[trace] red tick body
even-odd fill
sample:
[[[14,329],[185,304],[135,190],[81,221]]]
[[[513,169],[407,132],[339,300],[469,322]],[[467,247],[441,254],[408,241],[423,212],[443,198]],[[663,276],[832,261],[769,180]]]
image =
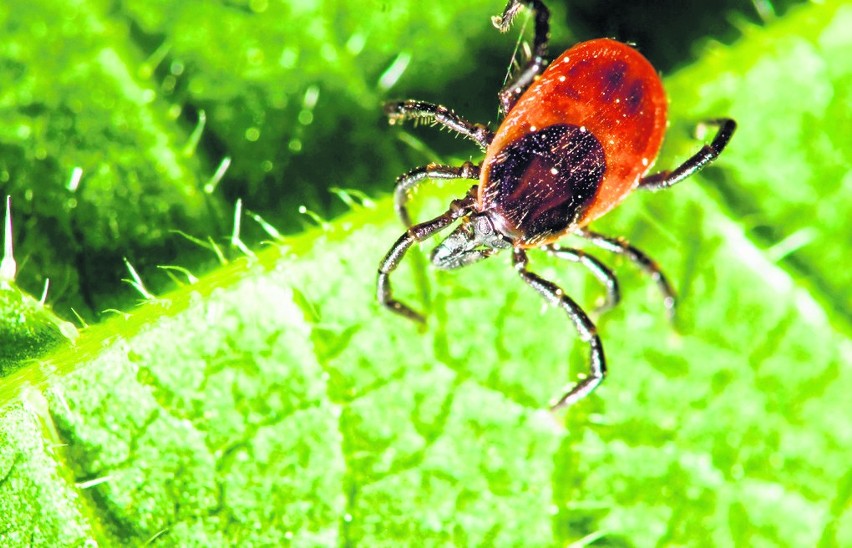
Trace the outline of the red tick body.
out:
[[[616,277],[605,265],[585,251],[553,245],[561,237],[572,234],[610,252],[622,254],[655,279],[670,315],[674,312],[675,294],[659,267],[643,253],[620,238],[611,238],[588,230],[587,225],[617,206],[633,189],[659,190],[673,186],[715,159],[727,145],[737,125],[729,118],[708,121],[720,128],[711,142],[674,170],[646,175],[659,153],[666,127],[667,100],[660,78],[649,62],[631,46],[609,39],[590,40],[570,48],[545,70],[550,15],[542,0],[509,0],[503,14],[492,21],[502,31],[506,31],[523,4],[532,9],[535,17],[535,38],[531,58],[516,72],[498,96],[505,117],[496,132],[468,121],[442,106],[414,100],[387,103],[384,108],[392,123],[408,119],[425,119],[444,126],[476,142],[486,153],[480,165],[467,162],[459,167],[431,164],[412,170],[396,180],[395,207],[407,229],[380,262],[376,294],[381,304],[404,317],[423,323],[425,317],[393,297],[389,278],[409,248],[459,221],[457,227],[431,252],[430,259],[434,267],[447,270],[468,266],[510,247],[517,274],[549,303],[564,310],[589,349],[589,374],[569,389],[552,405],[552,410],[575,403],[593,391],[608,373],[602,343],[592,320],[560,287],[528,270],[527,249],[538,248],[556,257],[583,264],[606,288],[606,299],[599,312],[617,305],[621,294]],[[420,224],[412,224],[406,205],[410,192],[426,179],[479,179],[463,199],[454,200],[444,214]]]
[[[496,210],[490,217],[500,231],[519,240],[521,247],[529,248],[551,243],[577,228],[585,225],[609,211],[638,186],[640,178],[650,169],[661,147],[666,127],[666,96],[660,79],[651,64],[636,50],[625,44],[610,39],[598,39],[579,44],[564,52],[523,94],[499,127],[487,149],[481,172],[477,208],[481,211]],[[536,134],[564,126],[562,131],[551,130],[551,136],[543,135],[541,148],[552,148],[527,154],[529,165],[504,167],[507,162],[517,163],[518,151],[531,144]],[[506,171],[519,172],[516,177],[507,176]],[[492,172],[503,176],[496,181]]]

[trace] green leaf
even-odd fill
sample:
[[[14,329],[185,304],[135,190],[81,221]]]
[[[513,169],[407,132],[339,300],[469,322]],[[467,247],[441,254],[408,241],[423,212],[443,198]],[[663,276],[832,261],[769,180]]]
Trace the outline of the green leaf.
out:
[[[77,329],[70,323],[57,318],[44,304],[21,291],[15,284],[0,281],[0,379],[19,368],[21,363],[29,359],[37,357],[69,340],[73,341],[77,336]]]
[[[735,154],[726,155],[723,162],[729,174],[714,187],[726,212],[741,223],[765,250],[768,258],[783,263],[823,306],[833,322],[848,334],[852,325],[852,272],[846,267],[852,240],[847,221],[852,217],[852,155],[848,147],[852,130],[852,59],[845,53],[849,47],[848,25],[852,24],[852,10],[840,3],[829,3],[815,15],[803,13],[777,23],[772,34],[747,26],[744,41],[732,52],[710,49],[701,64],[682,71],[666,83],[673,102],[673,118],[681,120],[725,112],[739,121]],[[716,74],[714,80],[698,87],[694,81],[703,74]]]
[[[802,7],[767,28],[745,28],[743,40],[729,47],[715,46],[697,63],[668,79],[674,125],[659,165],[670,166],[700,146],[685,130],[704,116],[735,115],[741,127],[716,166],[670,191],[635,197],[602,221],[599,231],[625,235],[660,261],[681,294],[681,307],[675,327],[667,324],[652,282],[615,260],[626,298],[620,307],[599,320],[612,374],[594,396],[556,416],[542,410],[546,401],[585,368],[586,352],[559,310],[543,310],[541,300],[517,278],[504,255],[453,273],[434,273],[416,250],[394,279],[398,295],[428,312],[430,324],[425,332],[381,310],[374,301],[375,265],[401,231],[389,199],[355,209],[325,226],[285,239],[207,274],[197,281],[83,330],[77,339],[4,378],[0,395],[0,543],[11,545],[137,544],[200,545],[460,544],[464,545],[701,544],[850,545],[849,394],[852,389],[848,304],[842,245],[829,252],[849,211],[848,175],[850,125],[833,121],[847,115],[850,68],[849,8],[836,1]],[[590,306],[601,292],[584,272],[535,253],[532,266]],[[439,212],[459,187],[420,192],[423,212]],[[788,238],[809,227],[815,239],[791,252]]]
[[[100,2],[74,2],[39,0],[32,2],[12,2],[0,9],[0,76],[5,84],[0,92],[0,179],[5,193],[14,195],[15,214],[21,234],[18,249],[26,249],[29,268],[21,268],[23,287],[42,287],[44,275],[54,277],[54,292],[67,300],[62,309],[73,307],[89,318],[93,308],[116,306],[116,295],[120,280],[110,276],[103,264],[162,246],[174,248],[164,241],[170,230],[200,231],[214,225],[217,201],[201,193],[199,158],[182,153],[188,135],[176,122],[167,102],[156,100],[156,91],[136,70],[141,61],[126,40],[127,26],[104,16]],[[72,184],[75,169],[81,170],[79,180]]]

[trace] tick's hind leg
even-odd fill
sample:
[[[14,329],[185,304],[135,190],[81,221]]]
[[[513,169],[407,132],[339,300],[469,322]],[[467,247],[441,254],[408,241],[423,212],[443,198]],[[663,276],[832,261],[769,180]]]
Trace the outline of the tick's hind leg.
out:
[[[564,310],[573,323],[581,339],[588,343],[590,352],[590,369],[588,375],[568,390],[550,407],[553,411],[573,404],[590,394],[602,381],[606,374],[606,366],[603,348],[595,326],[582,309],[556,285],[527,270],[528,259],[524,250],[517,248],[514,251],[513,261],[516,269],[523,280],[544,297],[547,302]]]
[[[454,200],[447,211],[441,215],[429,221],[411,227],[399,238],[380,262],[377,280],[377,298],[382,305],[394,312],[414,321],[421,323],[425,322],[423,315],[415,311],[407,305],[393,298],[389,275],[398,267],[409,248],[416,242],[423,241],[437,232],[446,228],[459,218],[471,213],[476,196],[470,192],[466,197],[460,200]]]
[[[593,311],[597,314],[601,314],[615,307],[620,302],[620,291],[617,279],[611,270],[597,259],[581,250],[560,247],[553,245],[548,245],[541,248],[554,257],[579,263],[586,268],[604,285],[606,292],[606,296],[604,302]]]
[[[425,180],[431,179],[436,180],[459,179],[479,179],[480,168],[466,161],[462,166],[456,167],[444,165],[430,164],[416,168],[397,178],[394,196],[394,203],[396,211],[403,224],[407,227],[413,226],[407,207],[407,203],[413,190]]]
[[[505,116],[509,112],[523,92],[544,69],[547,63],[547,57],[549,33],[549,11],[541,0],[510,0],[501,15],[493,17],[492,21],[495,27],[502,32],[507,32],[522,5],[526,5],[535,13],[535,34],[532,54],[526,64],[510,77],[509,81],[499,93],[499,98],[502,112]]]
[[[642,178],[639,183],[640,188],[651,190],[658,190],[670,187],[702,169],[706,165],[716,159],[728,144],[736,128],[736,122],[731,119],[724,118],[704,122],[703,125],[714,125],[719,127],[716,135],[710,144],[702,147],[699,152],[694,155],[678,167],[672,171],[664,171]]]
[[[400,123],[406,120],[421,120],[430,123],[435,123],[454,131],[475,142],[484,150],[493,138],[493,133],[484,125],[470,122],[446,107],[423,101],[413,100],[386,102],[383,109],[391,124]]]
[[[676,297],[675,292],[656,262],[651,259],[641,251],[620,238],[612,238],[584,229],[575,233],[588,240],[593,244],[608,251],[625,256],[651,277],[656,283],[664,298],[664,305],[670,319],[674,316],[676,305]]]

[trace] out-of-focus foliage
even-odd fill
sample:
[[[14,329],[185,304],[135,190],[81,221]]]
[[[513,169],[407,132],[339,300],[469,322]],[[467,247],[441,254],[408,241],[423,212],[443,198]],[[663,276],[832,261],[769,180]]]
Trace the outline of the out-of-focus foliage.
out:
[[[19,282],[33,292],[50,275],[61,315],[80,305],[85,317],[144,293],[120,286],[126,255],[156,294],[167,278],[152,266],[176,263],[201,274],[217,255],[169,231],[180,228],[232,260],[201,279],[82,330],[79,335],[11,283],[7,289],[25,308],[4,307],[4,325],[33,328],[23,346],[5,345],[0,405],[0,545],[134,544],[207,545],[459,544],[564,545],[569,543],[847,545],[852,542],[848,453],[852,438],[847,399],[852,389],[847,220],[851,215],[849,130],[852,10],[838,1],[796,8],[765,28],[739,22],[744,35],[733,45],[704,44],[668,63],[689,65],[667,78],[673,124],[659,167],[674,165],[701,145],[689,135],[697,120],[732,114],[741,126],[719,163],[671,191],[634,197],[596,228],[628,237],[664,265],[683,301],[675,326],[667,325],[651,282],[616,260],[626,300],[598,322],[613,372],[597,395],[555,417],[541,409],[584,366],[586,355],[562,313],[546,310],[500,256],[460,272],[434,273],[416,251],[395,278],[398,294],[429,314],[425,333],[380,310],[373,300],[376,263],[402,230],[386,197],[270,246],[255,245],[249,258],[227,243],[234,197],[283,228],[298,228],[297,205],[328,213],[329,187],[387,188],[396,173],[419,163],[477,154],[467,142],[430,140],[428,128],[387,130],[378,109],[388,94],[447,101],[472,118],[494,118],[496,90],[514,37],[498,37],[486,19],[502,7],[491,2],[419,4],[400,2],[55,2],[0,7],[0,70],[11,84],[0,92],[0,158],[5,191],[13,195]],[[533,267],[590,306],[601,292],[582,270],[535,253]],[[420,192],[419,216],[439,211],[463,186]],[[225,156],[231,165],[212,194],[202,191]],[[554,7],[556,21],[582,11],[580,4]],[[257,243],[260,229],[243,218],[243,239]],[[70,181],[73,167],[84,169],[78,188]],[[496,82],[480,77],[497,63]]]

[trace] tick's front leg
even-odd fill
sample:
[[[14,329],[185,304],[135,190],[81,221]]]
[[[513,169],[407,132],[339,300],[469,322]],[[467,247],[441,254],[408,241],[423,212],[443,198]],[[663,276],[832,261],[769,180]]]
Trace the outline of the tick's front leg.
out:
[[[396,211],[403,224],[407,227],[413,226],[407,207],[407,203],[412,191],[425,180],[442,180],[463,178],[468,179],[479,179],[480,167],[469,162],[465,162],[462,166],[457,167],[437,164],[430,164],[416,168],[402,175],[397,179],[394,196],[394,203]]]
[[[485,150],[493,138],[493,133],[484,125],[470,122],[446,107],[423,101],[415,100],[386,102],[383,109],[391,124],[400,123],[406,120],[421,120],[430,123],[435,123],[457,132],[464,137],[477,143],[481,149]]]
[[[377,298],[382,305],[392,311],[411,320],[421,323],[425,323],[424,316],[403,303],[394,299],[390,282],[390,274],[398,267],[409,248],[416,242],[422,241],[447,227],[459,218],[469,214],[472,210],[475,200],[474,194],[468,194],[465,198],[453,201],[449,209],[441,215],[429,221],[410,227],[394,244],[380,263],[378,271],[377,284]]]
[[[549,35],[549,11],[541,0],[510,0],[501,16],[492,17],[493,25],[501,32],[507,32],[522,5],[527,5],[535,14],[535,34],[532,54],[526,64],[518,70],[500,92],[499,97],[501,110],[504,115],[509,112],[523,92],[546,67]]]

